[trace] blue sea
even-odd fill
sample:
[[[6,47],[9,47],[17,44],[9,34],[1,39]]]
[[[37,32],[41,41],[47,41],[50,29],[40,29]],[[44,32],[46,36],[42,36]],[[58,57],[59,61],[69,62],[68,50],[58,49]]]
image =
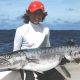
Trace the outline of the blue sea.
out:
[[[77,44],[79,47],[80,43],[80,30],[50,30],[50,40],[51,46],[55,47],[60,46],[66,46],[68,41],[69,41],[73,40],[76,46]],[[9,52],[13,50],[13,44],[15,33],[16,30],[14,29],[10,30],[0,30],[0,53],[4,53]]]

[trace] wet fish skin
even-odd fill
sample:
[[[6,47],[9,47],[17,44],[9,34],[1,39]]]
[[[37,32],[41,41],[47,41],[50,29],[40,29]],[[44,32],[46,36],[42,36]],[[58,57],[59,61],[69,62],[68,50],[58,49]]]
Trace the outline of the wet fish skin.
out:
[[[55,47],[57,48],[51,47],[38,48],[34,49],[26,49],[17,51],[11,52],[4,54],[0,54],[0,70],[11,69],[22,69],[34,71],[41,72],[41,73],[45,71],[49,70],[59,65],[59,64],[64,57],[69,60],[72,61],[73,61],[78,58],[79,60],[80,58],[80,47],[78,46],[71,47],[67,46],[62,46],[64,47]]]

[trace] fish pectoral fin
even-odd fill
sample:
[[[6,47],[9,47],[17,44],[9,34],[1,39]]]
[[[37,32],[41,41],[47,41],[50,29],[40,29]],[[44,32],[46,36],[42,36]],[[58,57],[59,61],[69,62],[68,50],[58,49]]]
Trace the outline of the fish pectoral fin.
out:
[[[8,70],[14,71],[18,71],[20,69],[12,68],[8,68]]]
[[[60,66],[60,65],[54,68],[64,77],[64,78],[68,80],[69,79],[71,79],[71,75],[65,67],[66,66]]]
[[[31,59],[26,57],[26,58],[30,64],[30,62],[32,62],[38,64],[39,64],[39,60],[37,59]]]
[[[67,77],[71,78],[71,75],[66,68],[67,67],[60,65],[62,66],[60,66],[62,70],[66,75]]]

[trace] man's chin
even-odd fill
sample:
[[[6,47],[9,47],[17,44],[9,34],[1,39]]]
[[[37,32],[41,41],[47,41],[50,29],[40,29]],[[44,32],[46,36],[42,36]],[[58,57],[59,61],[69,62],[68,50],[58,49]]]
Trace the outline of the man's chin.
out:
[[[35,25],[39,24],[39,22],[34,22]]]

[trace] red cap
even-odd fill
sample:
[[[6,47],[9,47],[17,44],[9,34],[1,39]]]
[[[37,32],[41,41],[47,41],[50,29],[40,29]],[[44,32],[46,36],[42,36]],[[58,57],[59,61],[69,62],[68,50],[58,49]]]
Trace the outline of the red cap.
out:
[[[43,3],[42,3],[38,1],[35,1],[31,2],[28,8],[28,10],[32,13],[39,9],[41,9],[44,13],[44,7]]]

